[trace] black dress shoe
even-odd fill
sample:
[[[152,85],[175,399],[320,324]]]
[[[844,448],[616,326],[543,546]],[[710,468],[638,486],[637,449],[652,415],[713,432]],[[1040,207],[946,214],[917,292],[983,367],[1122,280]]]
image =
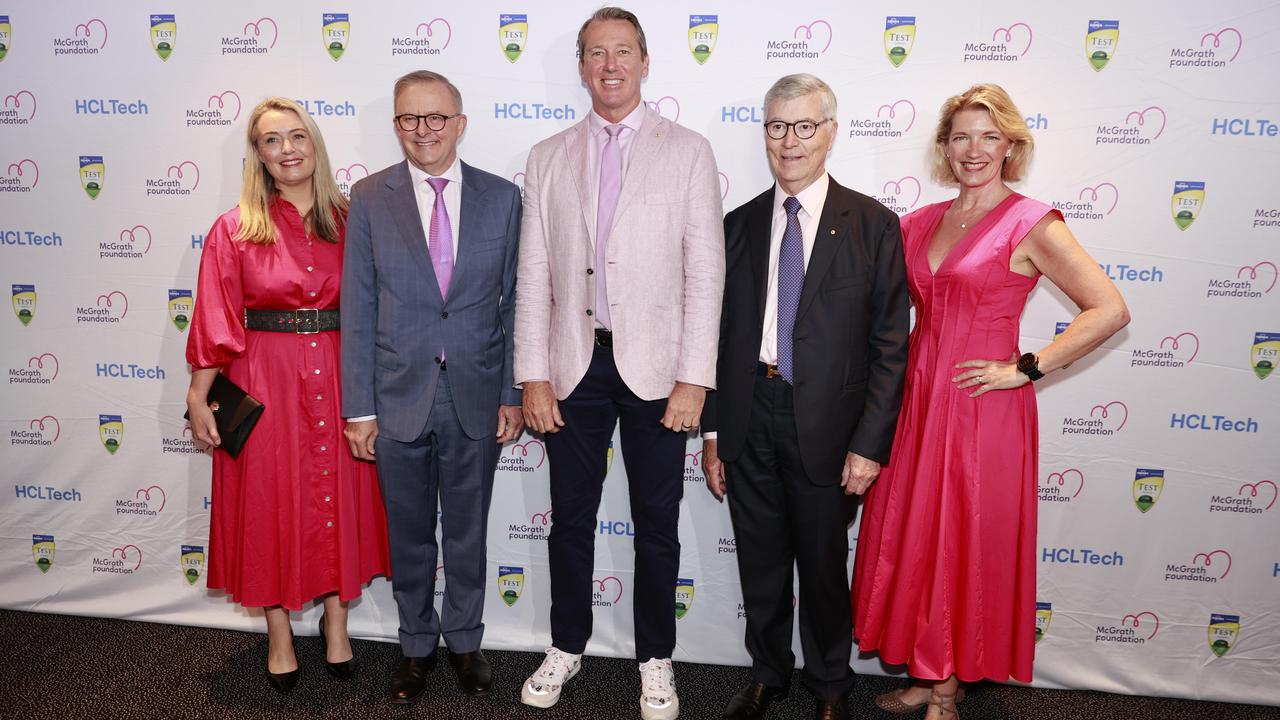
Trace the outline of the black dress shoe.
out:
[[[480,649],[467,653],[450,653],[449,660],[456,674],[459,688],[469,695],[485,695],[490,691],[492,684],[492,668]]]
[[[815,716],[815,720],[848,720],[849,716],[847,701],[844,697],[835,701],[818,700]]]
[[[398,704],[406,704],[415,701],[425,688],[427,675],[435,668],[438,654],[434,652],[426,657],[402,657],[399,667],[392,675],[389,689],[391,702]]]
[[[769,704],[776,700],[786,699],[789,689],[772,687],[756,682],[739,691],[729,702],[722,715],[722,720],[757,720],[763,717]]]
[[[273,673],[268,670],[266,674],[268,682],[273,689],[282,694],[288,694],[297,684],[300,674],[300,669],[295,670],[283,673]]]
[[[336,678],[343,680],[352,680],[355,676],[355,661],[354,657],[348,660],[339,662],[329,662],[327,659],[327,638],[325,634],[325,624],[326,616],[322,614],[320,619],[318,628],[320,637],[326,670],[331,675]]]

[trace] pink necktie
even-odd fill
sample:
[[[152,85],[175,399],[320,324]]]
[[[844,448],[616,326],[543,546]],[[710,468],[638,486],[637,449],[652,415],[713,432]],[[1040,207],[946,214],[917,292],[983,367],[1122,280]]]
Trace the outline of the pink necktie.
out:
[[[604,127],[608,137],[602,153],[599,184],[595,249],[596,283],[596,319],[605,329],[611,329],[606,283],[606,254],[607,240],[612,226],[614,213],[622,184],[622,158],[618,137],[624,128],[620,123]]]
[[[444,197],[444,187],[450,181],[445,178],[433,177],[426,180],[435,192],[435,200],[429,227],[429,252],[442,297],[447,298],[448,291],[454,264],[452,231]]]

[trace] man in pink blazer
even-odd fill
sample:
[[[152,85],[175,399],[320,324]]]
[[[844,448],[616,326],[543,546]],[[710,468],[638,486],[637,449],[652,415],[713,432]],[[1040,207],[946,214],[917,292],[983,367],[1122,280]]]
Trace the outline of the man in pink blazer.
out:
[[[595,12],[578,33],[579,71],[592,99],[592,111],[584,121],[535,145],[528,158],[516,296],[515,383],[523,388],[523,411],[530,428],[545,435],[550,465],[553,527],[549,538],[552,649],[521,692],[524,703],[545,708],[555,703],[565,682],[576,673],[592,629],[591,590],[597,513],[605,474],[608,444],[619,421],[635,534],[634,612],[636,649],[642,677],[641,716],[647,720],[669,720],[679,713],[670,658],[675,644],[675,585],[681,557],[677,527],[687,433],[699,425],[706,389],[713,389],[725,266],[719,175],[709,143],[703,137],[661,117],[641,101],[641,82],[649,73],[646,40],[635,14],[608,6]]]

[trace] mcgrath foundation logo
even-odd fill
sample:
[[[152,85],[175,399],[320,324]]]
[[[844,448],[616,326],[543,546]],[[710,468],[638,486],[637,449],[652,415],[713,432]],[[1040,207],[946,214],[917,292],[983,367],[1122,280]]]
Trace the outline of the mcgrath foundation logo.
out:
[[[349,198],[351,190],[355,183],[361,179],[369,175],[369,170],[363,163],[354,163],[346,167],[339,167],[335,172],[334,177],[339,189],[343,195]]]
[[[34,563],[42,574],[47,573],[52,566],[55,559],[56,544],[54,535],[32,534],[32,552]]]
[[[188,289],[168,289],[168,308],[171,321],[180,332],[185,330],[189,324],[194,305],[193,292]]]
[[[15,162],[9,163],[4,176],[0,176],[0,192],[15,193],[31,192],[39,183],[39,168],[35,161],[27,158]]]
[[[1232,274],[1208,280],[1206,298],[1228,298],[1257,300],[1262,298],[1274,289],[1280,274],[1275,263],[1265,260],[1251,265],[1245,265],[1239,268]]]
[[[185,119],[186,127],[215,127],[224,128],[229,126],[238,119],[242,109],[242,102],[240,96],[235,91],[228,89],[208,97],[202,104],[187,108],[185,112]]]
[[[917,206],[922,194],[922,185],[917,177],[908,175],[898,179],[886,181],[881,188],[881,193],[875,199],[900,216],[909,212]]]
[[[499,39],[502,52],[511,63],[515,63],[523,52],[528,42],[529,30],[528,16],[524,14],[501,14],[499,18]]]
[[[34,119],[37,109],[37,99],[31,91],[23,89],[4,97],[3,103],[0,107],[0,125],[7,126],[26,126]]]
[[[85,323],[96,324],[117,324],[127,315],[129,304],[127,296],[119,290],[112,290],[96,296],[94,305],[88,306],[78,306],[75,311],[77,325]]]
[[[1192,558],[1190,563],[1170,563],[1166,565],[1164,578],[1165,582],[1171,582],[1201,584],[1215,584],[1226,579],[1232,567],[1232,556],[1226,549],[1217,549],[1206,552],[1196,553]]]
[[[1092,406],[1086,416],[1063,417],[1061,435],[1107,436],[1111,436],[1121,431],[1128,420],[1129,411],[1125,402],[1114,400]]]
[[[546,459],[545,447],[541,441],[531,438],[522,443],[515,443],[509,446],[499,457],[497,470],[518,473],[532,473],[542,466]]]
[[[1186,230],[1198,217],[1205,202],[1205,183],[1198,181],[1176,181],[1174,187],[1173,194],[1171,200],[1171,212],[1174,220],[1180,230]]]
[[[390,39],[390,56],[439,56],[450,44],[452,37],[452,27],[448,20],[442,17],[437,17],[416,24],[413,35],[395,36]]]
[[[87,195],[92,199],[96,199],[102,190],[105,182],[105,164],[103,156],[83,155],[78,158],[79,166],[79,172],[82,186]]]
[[[592,607],[612,608],[619,603],[624,592],[623,582],[615,576],[608,576],[601,579],[593,579],[592,594]]]
[[[122,229],[116,238],[99,242],[99,255],[100,259],[112,258],[117,259],[140,259],[148,253],[151,247],[153,238],[149,227],[141,224]]]
[[[37,294],[35,284],[13,284],[11,288],[12,296],[12,305],[16,316],[23,326],[28,326],[34,318],[37,305]]]
[[[651,109],[662,117],[672,122],[678,122],[680,115],[680,104],[678,100],[671,96],[664,96],[655,101],[646,101],[646,103]]]
[[[688,45],[693,58],[700,65],[704,65],[714,51],[718,38],[719,28],[717,15],[689,15]]]
[[[1053,613],[1051,603],[1041,602],[1037,602],[1035,616],[1035,643],[1038,643],[1048,634]]]
[[[198,455],[204,453],[196,445],[192,438],[190,424],[185,424],[177,434],[167,430],[160,440],[160,454]]]
[[[98,18],[92,18],[75,25],[69,36],[59,36],[53,38],[53,55],[58,56],[95,55],[100,54],[107,44],[109,33],[106,23]]]
[[[1051,472],[1040,481],[1038,492],[1039,502],[1070,503],[1079,497],[1085,486],[1085,477],[1079,468],[1068,468],[1064,470]]]
[[[718,172],[718,173],[721,190],[722,201],[727,199],[730,187],[729,176],[722,171]],[[521,189],[523,194],[523,185],[521,182]]]
[[[683,578],[678,578],[676,582],[675,591],[675,615],[678,620],[686,616],[691,609],[693,603],[695,592],[695,584],[693,579]]]
[[[1198,354],[1200,343],[1198,336],[1193,332],[1185,331],[1180,333],[1163,337],[1156,348],[1136,348],[1131,351],[1130,367],[1161,368],[1183,368],[1189,366]]]
[[[524,569],[519,566],[512,566],[500,565],[498,571],[498,582],[499,596],[508,607],[514,606],[521,596],[525,582],[525,576]]]
[[[167,501],[166,491],[158,485],[151,485],[147,487],[138,488],[134,493],[123,498],[117,498],[115,505],[116,515],[155,518],[163,511]]]
[[[1168,122],[1167,114],[1161,106],[1149,106],[1145,108],[1132,110],[1124,115],[1123,121],[1097,125],[1095,133],[1095,145],[1149,145],[1161,136]]]
[[[912,128],[918,115],[913,102],[905,98],[878,105],[873,112],[849,120],[849,138],[865,137],[871,137],[899,139]]]
[[[764,60],[810,60],[820,58],[832,44],[833,32],[831,24],[823,19],[815,19],[809,23],[796,26],[789,37],[767,40]]]
[[[1102,71],[1114,56],[1118,45],[1119,29],[1119,21],[1111,20],[1090,20],[1088,24],[1085,39],[1085,49],[1086,59],[1096,71]]]
[[[198,188],[200,181],[200,171],[198,165],[190,160],[183,160],[167,167],[163,175],[147,178],[145,182],[145,194],[149,197],[166,197],[189,196]]]
[[[684,470],[683,478],[685,482],[702,483],[704,480],[702,473],[701,464],[703,452],[699,450],[692,453],[685,453]]]
[[[1240,617],[1236,615],[1212,613],[1207,629],[1208,643],[1211,650],[1216,657],[1221,657],[1227,654],[1234,646],[1238,640],[1241,628]]]
[[[1153,611],[1146,610],[1135,613],[1127,614],[1116,623],[1095,626],[1095,643],[1141,645],[1155,638],[1160,628],[1160,619]]]
[[[998,27],[992,31],[989,40],[985,38],[964,44],[962,62],[980,62],[1015,63],[1024,57],[1031,47],[1034,32],[1031,27],[1023,22],[1015,22],[1006,26]]]
[[[1278,490],[1277,483],[1271,480],[1264,480],[1254,483],[1243,483],[1237,490],[1234,496],[1213,494],[1210,498],[1208,513],[1225,513],[1256,516],[1271,510],[1277,503]]]
[[[204,572],[205,564],[205,554],[203,546],[191,545],[181,545],[180,550],[179,566],[183,577],[189,585],[194,585]]]
[[[549,507],[546,511],[532,514],[527,524],[510,524],[508,528],[508,539],[512,541],[520,540],[533,541],[543,541],[547,539],[550,532],[552,520],[552,511]]]
[[[348,13],[325,13],[322,17],[322,39],[325,49],[334,61],[339,60],[346,50],[350,43],[351,33],[351,25]]]
[[[42,353],[41,355],[30,357],[24,365],[9,368],[8,384],[24,384],[47,385],[57,378],[59,370],[59,363],[57,357],[50,353]]]
[[[1119,196],[1118,188],[1112,182],[1102,182],[1096,185],[1082,188],[1072,200],[1054,201],[1052,207],[1061,212],[1065,220],[1074,221],[1084,220],[1091,221],[1101,221],[1114,212],[1118,204]]]
[[[1141,513],[1146,514],[1158,501],[1164,488],[1165,478],[1163,469],[1150,469],[1138,468],[1136,470],[1132,490],[1134,504]]]
[[[176,44],[176,19],[174,14],[158,14],[150,16],[150,33],[151,43],[156,54],[162,61],[166,61],[173,51]]]
[[[1280,333],[1268,332],[1256,332],[1250,354],[1250,364],[1255,375],[1261,380],[1265,380],[1274,370],[1280,359]]]
[[[108,556],[95,556],[92,561],[92,574],[132,575],[140,569],[143,561],[143,554],[140,548],[132,543],[113,548]]]
[[[894,68],[900,67],[908,57],[914,45],[917,29],[915,16],[887,16],[884,33],[884,52]]]
[[[60,423],[56,417],[48,415],[37,418],[31,419],[25,427],[10,430],[10,446],[26,446],[49,447],[60,438]]]
[[[267,55],[277,42],[279,34],[278,24],[271,17],[262,17],[256,20],[246,22],[238,35],[221,36],[221,52],[222,56],[233,55]]]
[[[1198,44],[1191,44],[1171,48],[1169,58],[1169,68],[1184,70],[1213,69],[1223,68],[1235,61],[1243,48],[1243,34],[1235,27],[1225,27],[1217,31],[1206,32],[1200,38]]]
[[[112,455],[116,454],[122,445],[124,432],[124,423],[121,415],[99,414],[99,438],[105,449]]]
[[[12,24],[8,15],[0,15],[0,61],[3,61],[12,45]]]

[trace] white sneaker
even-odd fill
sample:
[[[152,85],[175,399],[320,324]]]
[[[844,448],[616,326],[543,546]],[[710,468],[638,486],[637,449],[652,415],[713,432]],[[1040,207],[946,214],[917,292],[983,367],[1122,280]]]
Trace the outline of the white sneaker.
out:
[[[642,689],[640,699],[641,720],[674,720],[679,715],[679,701],[676,693],[672,661],[668,658],[659,659],[653,658],[639,665]]]
[[[524,704],[541,708],[549,708],[556,704],[560,696],[563,685],[577,674],[580,668],[581,655],[566,653],[553,647],[546,649],[546,656],[540,668],[527,680],[522,689],[521,698]]]

